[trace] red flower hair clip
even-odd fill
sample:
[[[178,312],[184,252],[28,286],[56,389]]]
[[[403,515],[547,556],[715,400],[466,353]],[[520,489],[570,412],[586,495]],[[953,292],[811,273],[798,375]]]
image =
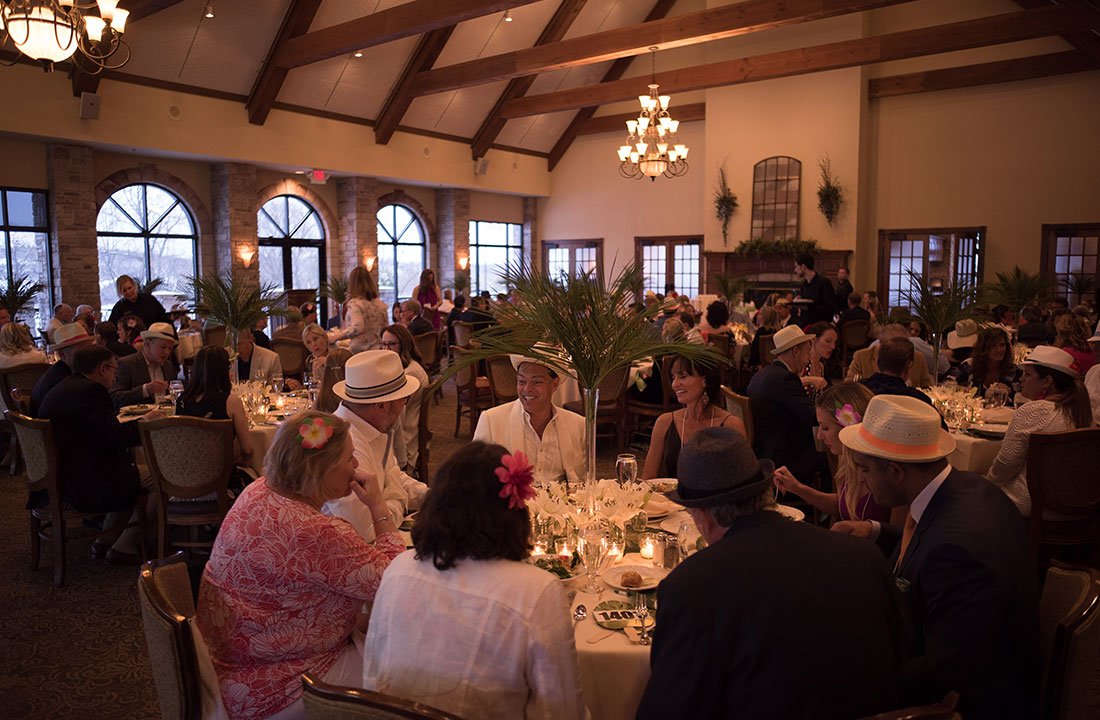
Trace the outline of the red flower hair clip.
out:
[[[313,419],[303,423],[299,426],[298,431],[301,441],[302,448],[306,450],[319,450],[325,447],[325,446],[334,433],[333,427],[329,424],[325,418],[319,417]]]
[[[495,473],[503,486],[499,493],[499,497],[507,499],[510,509],[521,509],[526,508],[526,501],[534,497],[536,493],[532,485],[534,479],[532,466],[523,452],[518,451],[513,455],[505,454],[502,458],[500,467],[495,468]]]

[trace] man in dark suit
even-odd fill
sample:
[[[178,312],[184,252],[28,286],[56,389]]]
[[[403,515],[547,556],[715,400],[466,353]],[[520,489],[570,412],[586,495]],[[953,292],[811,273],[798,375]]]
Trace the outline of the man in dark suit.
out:
[[[71,366],[74,353],[80,348],[90,343],[94,340],[80,323],[71,323],[60,327],[55,331],[54,338],[55,342],[50,346],[51,350],[58,352],[59,357],[58,361],[52,364],[38,380],[32,389],[31,402],[31,416],[39,417],[39,409],[46,395],[57,385],[72,373]]]
[[[876,502],[883,507],[909,506],[904,528],[865,522],[838,522],[832,529],[874,539],[891,561],[910,616],[915,651],[903,667],[903,688],[909,705],[937,701],[950,689],[960,692],[959,712],[969,720],[1039,718],[1039,687],[1041,668],[1038,633],[1038,597],[1035,558],[1027,540],[1025,522],[1007,496],[981,476],[952,469],[946,460],[956,443],[941,427],[938,412],[918,399],[895,396],[877,396],[871,399],[862,422],[840,430],[840,441],[852,451],[860,479],[867,484]]]
[[[814,407],[803,387],[800,374],[810,360],[812,334],[808,335],[794,324],[777,331],[773,337],[775,343],[774,362],[758,371],[748,385],[747,392],[751,402],[754,430],[754,450],[758,458],[773,460],[777,466],[787,466],[796,477],[812,477],[822,458],[816,448],[813,433],[817,421]]]
[[[141,491],[141,480],[130,450],[139,441],[136,421],[121,425],[107,389],[114,381],[119,361],[111,351],[103,347],[92,345],[78,349],[73,358],[73,373],[62,381],[47,394],[40,409],[41,418],[50,420],[60,452],[58,472],[64,500],[81,512],[105,512],[104,530],[125,525]],[[130,564],[138,562],[139,554],[137,528],[124,531],[109,551],[104,543],[93,547],[93,557],[104,557],[114,564]],[[158,410],[144,415],[148,420],[160,417]]]
[[[911,342],[907,338],[893,337],[880,343],[877,359],[878,372],[860,381],[876,395],[890,395],[912,397],[932,405],[931,399],[921,391],[908,385],[909,374],[914,362],[915,350]]]
[[[401,312],[401,324],[407,327],[412,335],[416,336],[422,334],[432,332],[433,328],[432,324],[421,315],[422,308],[419,302],[413,298],[402,303]]]
[[[899,601],[887,563],[871,545],[859,543],[805,523],[793,522],[771,510],[774,494],[771,462],[757,461],[743,436],[725,427],[698,430],[683,447],[678,464],[679,487],[668,497],[686,507],[708,546],[682,562],[658,587],[659,618],[650,657],[652,673],[636,716],[639,720],[677,718],[859,718],[900,706],[899,667],[902,657]],[[807,658],[815,659],[812,669],[806,666]]]
[[[165,394],[171,381],[177,378],[178,369],[171,356],[173,349],[177,343],[172,326],[166,323],[156,323],[141,334],[143,342],[139,352],[119,360],[117,373],[110,391],[116,409],[131,405],[154,401],[157,396]]]
[[[849,279],[849,272],[847,268],[843,267],[837,269],[837,277],[834,288],[835,300],[835,306],[838,311],[842,311],[847,307],[850,296],[854,293],[854,288]]]
[[[846,299],[846,309],[840,313],[839,322],[839,327],[848,322],[860,320],[870,323],[871,316],[869,312],[861,306],[862,300],[862,294],[853,291]]]

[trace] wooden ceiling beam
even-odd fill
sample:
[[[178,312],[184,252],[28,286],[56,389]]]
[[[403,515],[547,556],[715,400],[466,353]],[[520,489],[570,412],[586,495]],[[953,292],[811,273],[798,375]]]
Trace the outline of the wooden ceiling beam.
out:
[[[537,76],[532,75],[521,78],[513,78],[498,99],[472,140],[471,148],[473,160],[477,160],[485,154],[495,141],[507,122],[499,113],[504,103],[523,96],[529,91]],[[562,0],[562,2],[536,41],[535,46],[543,46],[560,41],[576,19],[588,0]],[[429,70],[430,66],[423,69]]]
[[[577,136],[579,130],[589,118],[594,116],[598,106],[589,106],[580,109],[553,147],[548,157],[548,170],[552,171]],[[633,61],[634,57],[626,57],[615,60],[602,79],[603,83],[619,80],[625,73]],[[648,23],[660,20],[666,17],[675,4],[676,0],[657,0],[644,22]]]
[[[136,22],[148,17],[175,5],[179,4],[183,0],[124,0],[124,9],[129,11],[128,23]]]
[[[1082,19],[1081,29],[1060,35],[1076,49],[1087,54],[1095,60],[1100,63],[1100,37],[1097,33],[1100,28],[1100,11],[1091,0],[1059,0],[1061,5],[1069,7],[1080,15]],[[1016,0],[1016,4],[1026,9],[1046,7],[1055,4],[1054,0]]]
[[[318,62],[369,47],[455,25],[463,21],[537,2],[539,0],[414,0],[361,18],[312,32],[289,40],[274,56],[275,65],[290,69]]]
[[[643,54],[652,46],[667,49],[691,45],[824,18],[904,3],[913,0],[790,0],[780,3],[770,0],[746,0],[741,2],[669,18],[624,27],[435,69],[420,75],[413,84],[414,95],[427,95],[496,81]]]
[[[1078,49],[1062,52],[935,70],[875,78],[869,81],[868,96],[872,99],[884,97],[1001,83],[1100,69],[1100,64]]]
[[[382,145],[387,144],[396,130],[414,98],[409,92],[409,85],[418,73],[431,68],[438,58],[454,30],[454,25],[430,31],[423,35],[412,55],[383,105],[375,126],[375,143]]]
[[[665,91],[679,93],[923,56],[1055,35],[1075,29],[1076,16],[1059,5],[989,17],[761,55],[658,73],[655,78]],[[646,93],[650,77],[640,76],[617,81],[511,100],[502,110],[502,116],[508,119],[631,100]]]
[[[317,13],[322,0],[292,0],[279,31],[270,49],[246,103],[248,117],[250,124],[263,125],[275,102],[288,73],[287,69],[273,63],[273,57],[290,39],[306,34]]]
[[[592,117],[580,124],[576,134],[581,135],[598,134],[612,132],[622,132],[625,137],[626,131],[625,121],[638,119],[638,113],[625,113],[621,114]],[[674,119],[681,123],[705,120],[705,103],[695,103],[677,107],[673,106],[670,111]]]

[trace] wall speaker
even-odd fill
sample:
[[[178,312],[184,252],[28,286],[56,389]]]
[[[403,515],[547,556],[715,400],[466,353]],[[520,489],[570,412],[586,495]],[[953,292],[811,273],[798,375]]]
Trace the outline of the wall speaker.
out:
[[[79,117],[86,120],[99,118],[100,105],[101,99],[97,94],[89,92],[82,92],[80,97],[81,101],[80,108]]]
[[[489,160],[485,156],[474,161],[474,169],[475,175],[484,175],[487,173],[489,165]]]

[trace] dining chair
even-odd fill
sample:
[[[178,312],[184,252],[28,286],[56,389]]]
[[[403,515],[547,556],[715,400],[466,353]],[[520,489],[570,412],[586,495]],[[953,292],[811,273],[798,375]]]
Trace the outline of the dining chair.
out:
[[[870,323],[866,320],[851,320],[841,324],[839,331],[842,353],[842,361],[845,371],[855,352],[870,345]]]
[[[429,483],[431,441],[434,436],[430,423],[431,403],[421,400],[418,424],[418,435],[417,477],[421,482]]]
[[[42,540],[50,543],[54,565],[54,587],[62,587],[64,583],[66,544],[68,540],[97,538],[107,535],[115,536],[120,528],[67,534],[69,523],[79,528],[82,520],[104,517],[104,513],[77,511],[64,501],[58,469],[59,456],[51,421],[35,419],[8,410],[5,415],[18,437],[25,470],[24,481],[29,495],[33,497],[45,490],[47,502],[45,506],[29,510],[29,526],[31,545],[31,568],[37,570],[39,566]],[[144,554],[145,543],[142,512],[144,504],[140,496],[135,505],[138,519],[122,528],[138,527],[140,536],[139,546]]]
[[[1100,541],[1100,483],[1096,483],[1095,458],[1096,448],[1100,440],[1100,428],[1093,427],[1054,433],[1032,433],[1029,438],[1026,472],[1028,489],[1032,505],[1028,528],[1033,546],[1084,546]],[[1049,517],[1053,514],[1062,516],[1056,520]]]
[[[138,423],[142,444],[157,493],[158,521],[158,557],[165,557],[171,525],[187,527],[191,533],[189,539],[172,541],[172,545],[184,548],[212,547],[214,540],[199,540],[197,531],[201,526],[221,524],[231,504],[227,487],[234,468],[233,424],[231,420],[213,420],[189,417],[170,417]]]
[[[227,340],[227,330],[225,326],[218,325],[204,328],[202,332],[204,346],[214,346],[225,347]]]
[[[211,662],[197,646],[193,623],[196,610],[187,566],[182,551],[170,557],[146,561],[139,572],[138,591],[144,631],[161,717],[174,720],[200,720],[203,716],[203,666]],[[220,696],[212,692],[214,704],[220,702]],[[212,664],[208,669],[209,677],[214,677]]]
[[[634,435],[639,433],[648,434],[657,417],[666,412],[670,412],[682,406],[675,400],[671,390],[671,369],[675,356],[667,355],[654,364],[654,371],[660,371],[660,377],[651,376],[647,382],[661,382],[661,404],[642,402],[627,395],[625,405],[627,425],[630,430],[632,440]],[[639,427],[639,418],[646,418],[644,426]]]
[[[22,388],[33,388],[42,375],[50,368],[49,364],[44,362],[17,365],[0,371],[0,411],[9,409],[28,414],[29,406],[24,410],[11,406],[8,401],[12,396],[13,389]],[[18,473],[20,456],[17,439],[10,423],[5,420],[0,420],[0,430],[12,437],[7,457],[10,474],[14,475]]]
[[[474,326],[470,323],[462,321],[456,321],[453,325],[455,337],[455,346],[462,348],[470,348],[474,331]]]
[[[961,720],[962,716],[955,710],[960,696],[957,692],[949,691],[941,702],[929,705],[913,706],[893,711],[889,711],[864,718],[861,720]]]
[[[302,675],[305,716],[307,720],[463,720],[457,716],[420,703],[364,689],[332,685],[324,682],[309,672]]]
[[[753,443],[754,435],[753,418],[751,410],[751,401],[749,397],[742,395],[723,385],[721,389],[725,404],[725,408],[728,412],[741,418],[745,427],[748,442],[751,448]]]
[[[630,365],[624,365],[608,374],[599,386],[599,403],[597,411],[597,437],[615,437],[618,451],[622,452],[626,445],[625,427],[626,393],[630,370]],[[585,411],[583,399],[566,402],[563,407],[584,417]],[[610,425],[611,431],[605,430]],[[601,433],[601,426],[605,431]]]
[[[470,432],[472,436],[481,412],[491,407],[493,401],[491,388],[488,377],[477,376],[477,364],[475,363],[459,370],[455,375],[456,393],[456,408],[454,437],[458,437],[462,416],[467,415],[470,419]],[[461,348],[456,348],[456,360],[460,359],[465,351]]]
[[[272,350],[278,355],[284,378],[294,378],[300,380],[309,354],[302,340],[292,338],[278,337],[272,340]]]
[[[513,401],[518,398],[517,384],[517,374],[508,355],[497,355],[489,358],[485,361],[486,369],[493,398],[493,405],[496,406]]]
[[[1100,661],[1095,650],[1100,644],[1100,571],[1092,567],[1067,565],[1055,562],[1047,571],[1040,600],[1040,638],[1044,669],[1042,688],[1043,717],[1049,720],[1095,717],[1100,706],[1100,691],[1092,680],[1100,675]]]

